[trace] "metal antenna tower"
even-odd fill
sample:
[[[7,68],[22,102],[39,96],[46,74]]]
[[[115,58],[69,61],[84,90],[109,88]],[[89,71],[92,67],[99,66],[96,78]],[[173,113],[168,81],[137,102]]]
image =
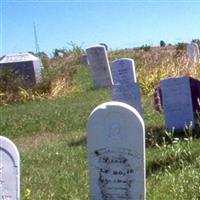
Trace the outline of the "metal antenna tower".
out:
[[[37,34],[36,30],[36,26],[34,22],[33,24],[34,32],[35,44],[36,54],[38,55],[40,51],[39,46]]]

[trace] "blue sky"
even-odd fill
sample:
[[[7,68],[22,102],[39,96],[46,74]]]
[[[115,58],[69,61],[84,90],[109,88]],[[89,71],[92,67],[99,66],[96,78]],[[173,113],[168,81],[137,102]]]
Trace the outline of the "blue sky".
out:
[[[11,53],[32,51],[35,52],[35,45],[33,23],[36,24],[37,33],[40,50],[52,55],[54,48],[72,48],[68,43],[72,42],[84,48],[101,43],[106,43],[112,49],[130,48],[147,44],[154,46],[159,45],[160,40],[164,40],[167,43],[189,42],[193,39],[200,38],[200,1],[160,1],[153,1],[149,0],[143,1],[126,0],[122,1],[109,0],[105,1],[101,0],[79,1],[59,0],[55,1],[37,0],[0,0],[0,51],[0,55]]]

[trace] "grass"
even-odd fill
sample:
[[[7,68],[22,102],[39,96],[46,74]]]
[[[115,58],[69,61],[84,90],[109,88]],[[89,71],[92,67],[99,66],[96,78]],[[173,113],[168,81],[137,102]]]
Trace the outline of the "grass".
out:
[[[74,199],[81,200],[87,200],[89,195],[88,180],[87,152],[85,134],[83,133],[70,133],[72,134],[58,135],[54,135],[54,140],[48,143],[40,142],[28,149],[21,148],[22,171],[23,179],[22,186],[24,199],[61,199],[70,200]],[[184,141],[171,146],[156,148],[146,148],[146,155],[147,181],[147,199],[164,199],[169,200],[178,199],[198,199],[200,190],[199,181],[199,169],[200,165],[199,146],[199,140],[194,140],[190,145],[186,153],[183,147],[187,145]],[[25,198],[26,191],[29,191],[29,195]],[[19,140],[15,141],[20,144]],[[43,138],[45,142],[47,140]],[[46,136],[48,139],[48,134]]]
[[[68,88],[67,96],[54,97],[49,99],[41,99],[31,102],[27,102],[0,107],[0,134],[10,138],[15,142],[19,149],[21,157],[21,195],[23,200],[89,200],[88,169],[86,139],[86,124],[90,113],[97,105],[111,100],[111,89],[94,90],[88,69],[82,66],[76,66],[76,73],[73,79],[72,87]],[[146,133],[146,160],[147,182],[147,200],[196,200],[200,199],[200,158],[199,154],[200,148],[198,139],[192,138],[188,135],[184,138],[175,139],[173,135],[167,132],[163,128],[163,115],[155,111],[153,107],[153,99],[151,95],[147,95],[143,92],[142,100]],[[143,85],[146,91],[152,91],[147,86]],[[121,55],[114,52],[113,58]],[[125,56],[123,57],[128,57],[127,52],[123,52]]]

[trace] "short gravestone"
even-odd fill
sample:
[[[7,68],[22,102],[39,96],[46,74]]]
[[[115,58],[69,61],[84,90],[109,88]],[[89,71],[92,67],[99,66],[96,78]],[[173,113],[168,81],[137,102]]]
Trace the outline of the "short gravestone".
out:
[[[22,81],[23,87],[27,88],[32,87],[36,84],[40,83],[42,80],[42,74],[43,66],[41,61],[40,58],[39,58],[35,56],[30,53],[17,53],[19,54],[14,54],[6,55],[2,57],[0,57],[0,71],[9,71],[13,73]]]
[[[187,52],[188,62],[191,63],[195,63],[199,61],[200,54],[199,52],[199,48],[197,43],[191,42],[193,43],[187,44]]]
[[[95,87],[98,88],[111,87],[111,82],[112,84],[111,77],[110,66],[109,64],[106,50],[104,46],[98,45],[100,46],[96,46],[86,49],[87,55],[88,60],[90,65],[92,76],[94,84]]]
[[[7,138],[6,137],[0,136],[0,199],[3,200],[19,200],[20,198],[20,159],[18,150],[13,142],[11,141]]]
[[[97,107],[90,115],[88,123],[88,144],[89,164],[90,194],[91,200],[117,200],[119,199],[142,200],[146,199],[145,172],[145,147],[144,124],[142,119],[138,112],[132,107],[126,104],[119,102],[107,102]]]
[[[140,90],[136,80],[136,75],[135,70],[134,59],[122,58],[116,60],[112,62],[111,69],[113,81],[112,90],[112,100],[117,101],[118,101],[129,104],[133,107],[142,115],[142,111],[140,95]]]
[[[165,79],[160,81],[160,83],[162,94],[163,108],[165,119],[165,126],[168,130],[173,128],[178,129],[183,129],[190,125],[192,122],[192,127],[194,127],[194,120],[193,109],[191,92],[190,85],[190,78],[188,77],[180,77],[176,78],[171,78]]]
[[[88,60],[87,55],[82,55],[80,58],[80,64],[83,65],[88,66],[89,64]]]

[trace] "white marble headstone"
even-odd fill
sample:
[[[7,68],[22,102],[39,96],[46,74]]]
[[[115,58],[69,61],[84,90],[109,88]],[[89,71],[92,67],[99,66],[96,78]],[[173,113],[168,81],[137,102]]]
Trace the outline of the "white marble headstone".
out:
[[[198,62],[199,60],[200,55],[199,50],[198,44],[193,42],[189,44],[187,44],[187,53],[188,61],[194,63]]]
[[[118,59],[112,62],[111,69],[113,81],[114,84],[121,84],[125,85],[137,82],[136,77],[134,61],[133,59],[125,58],[120,58],[122,59]]]
[[[119,199],[142,200],[146,199],[145,172],[145,147],[144,124],[142,119],[138,112],[132,107],[126,104],[119,102],[107,102],[94,109],[89,118],[88,125],[88,141],[89,171],[90,193],[91,200],[117,200]]]
[[[111,87],[112,79],[111,74],[110,67],[108,59],[106,50],[104,46],[99,45],[97,46],[96,46],[86,49],[88,60],[90,64],[91,71],[93,79],[94,85],[97,88]]]
[[[18,150],[14,143],[6,137],[0,136],[0,200],[19,200],[20,198],[20,159]]]
[[[165,79],[160,82],[162,94],[163,103],[163,107],[165,119],[165,126],[168,130],[173,128],[178,129],[183,129],[187,126],[189,126],[192,122],[193,128],[194,126],[194,120],[193,109],[191,93],[189,77],[179,77],[177,78],[171,78]]]

